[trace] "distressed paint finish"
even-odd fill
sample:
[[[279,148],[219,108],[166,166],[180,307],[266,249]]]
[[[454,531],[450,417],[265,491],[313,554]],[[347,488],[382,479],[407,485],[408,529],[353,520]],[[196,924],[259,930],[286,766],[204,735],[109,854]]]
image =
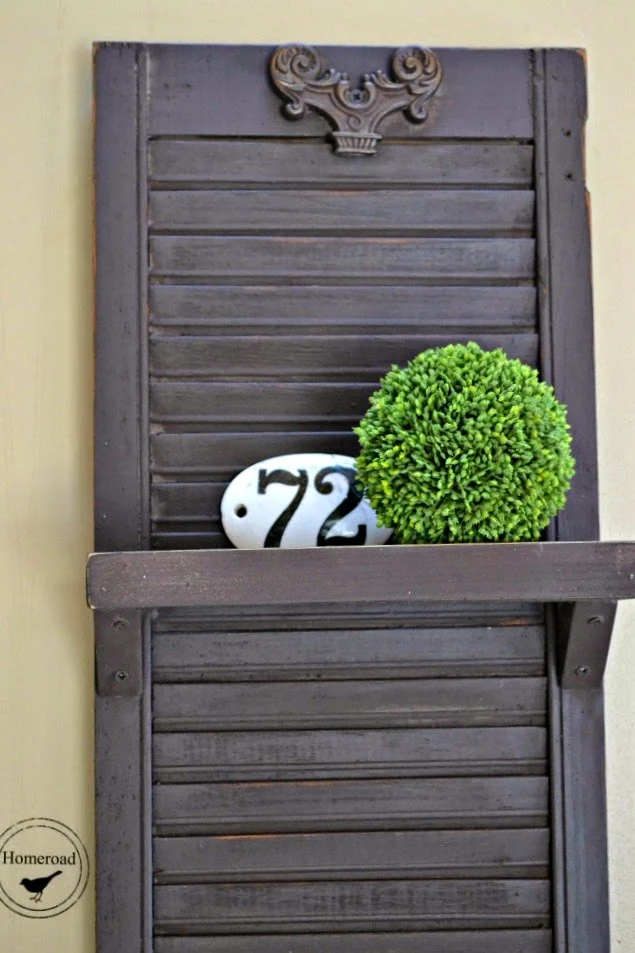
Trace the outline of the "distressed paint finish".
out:
[[[367,953],[372,949],[373,953],[421,953],[421,935],[417,933],[389,933],[379,932],[342,935],[338,934],[294,935],[292,939],[293,946],[289,948],[290,936],[279,936],[258,937],[258,953],[279,953],[290,949],[295,953],[339,953],[345,948],[351,953]],[[495,950],[499,953],[552,953],[551,933],[547,930],[530,930],[480,931],[476,932],[452,931],[436,931],[426,936],[426,953],[490,953]],[[155,946],[156,953],[253,953],[254,946],[253,937],[180,937],[156,937]]]
[[[156,838],[154,846],[155,881],[160,884],[304,881],[328,878],[332,880],[388,880],[396,876],[409,879],[444,879],[450,873],[453,878],[460,879],[508,877],[522,879],[546,879],[549,875],[549,831],[544,828],[510,830],[385,831],[340,833],[284,834],[262,837],[236,836]],[[216,859],[212,870],[209,861],[210,855]]]
[[[140,237],[142,233],[140,196],[145,178],[138,151],[143,156],[143,109],[138,92],[144,88],[144,58],[134,46],[120,45],[96,50],[95,63],[96,119],[96,334],[95,463],[95,539],[108,548],[135,549],[147,544],[147,444],[141,369],[146,348],[140,316],[146,270]],[[149,875],[147,861],[144,722],[143,621],[140,613],[97,613],[95,621],[97,680],[96,713],[97,879],[97,930],[101,953],[119,950],[141,950],[147,938],[149,914]]]
[[[635,543],[487,543],[356,548],[354,564],[350,562],[350,550],[302,549],[295,551],[189,551],[94,554],[89,559],[88,594],[93,609],[205,606],[273,606],[285,604],[414,604],[442,601],[508,601],[521,598],[528,601],[563,602],[635,598]]]
[[[548,50],[538,54],[536,95],[542,99],[539,110],[544,117],[544,163],[536,165],[540,183],[546,199],[543,247],[549,263],[542,266],[547,285],[541,292],[541,306],[546,318],[543,329],[549,361],[549,375],[561,399],[567,404],[577,465],[569,504],[556,520],[556,539],[563,540],[597,539],[599,535],[594,351],[588,197],[585,180],[584,139],[587,114],[586,74],[583,51]],[[574,607],[570,632],[582,636],[577,643],[567,639],[567,621],[560,614],[557,632],[565,674],[562,691],[555,692],[561,736],[560,763],[553,810],[562,817],[562,845],[554,855],[555,864],[563,867],[563,886],[558,902],[565,911],[557,936],[561,947],[576,953],[606,953],[610,950],[604,751],[603,691],[601,681],[615,612],[607,592],[603,605],[592,607],[584,620],[578,607]],[[591,687],[583,691],[573,686],[591,675]],[[578,655],[579,644],[587,644],[584,660]],[[598,626],[585,623],[592,616],[603,620]],[[590,674],[575,676],[588,667]]]
[[[125,807],[123,826],[133,865],[102,852],[101,869],[120,893],[114,933],[107,912],[99,930],[103,953],[122,949],[122,938],[149,953],[148,775],[153,767],[156,849],[178,868],[157,868],[155,942],[158,953],[193,953],[201,940],[212,953],[244,953],[244,940],[219,933],[253,931],[262,950],[285,950],[290,930],[301,953],[314,950],[316,934],[324,934],[324,949],[355,953],[371,929],[373,948],[410,953],[410,936],[389,929],[424,931],[427,946],[481,953],[486,942],[510,953],[543,953],[554,940],[558,953],[603,950],[607,941],[602,776],[586,787],[579,782],[585,758],[602,756],[602,721],[598,690],[561,690],[556,686],[551,636],[538,620],[523,651],[512,635],[532,622],[517,600],[607,598],[632,594],[630,547],[553,549],[537,544],[500,563],[492,546],[487,580],[460,546],[435,557],[457,563],[431,572],[430,606],[411,597],[423,589],[419,554],[390,548],[389,562],[361,565],[352,591],[317,562],[296,566],[233,568],[234,553],[136,554],[93,557],[92,594],[118,580],[135,607],[133,569],[154,594],[141,605],[189,606],[181,616],[170,607],[153,622],[154,669],[147,639],[143,704],[139,669],[125,687],[110,680],[124,649],[138,659],[142,640],[103,638],[100,666],[105,722],[101,759],[118,758],[108,734],[120,723],[127,756],[101,790]],[[129,490],[116,480],[103,492],[131,511],[116,549],[148,548],[148,512],[154,548],[227,546],[208,509],[237,469],[269,455],[300,450],[353,451],[336,389],[353,398],[409,350],[475,337],[536,363],[563,388],[584,444],[578,483],[558,528],[559,539],[594,539],[595,469],[592,377],[576,373],[577,362],[592,368],[585,222],[581,219],[573,252],[562,222],[579,213],[580,77],[575,53],[551,52],[529,52],[440,51],[446,78],[423,129],[392,119],[376,162],[337,159],[324,150],[320,121],[310,117],[291,133],[262,77],[268,49],[160,47],[123,49],[142,69],[137,163],[124,181],[139,201],[125,316],[139,336],[110,386],[123,385],[112,415],[134,444],[113,466],[132,475]],[[223,868],[170,850],[201,838],[211,851],[220,835],[294,837],[308,831],[316,851],[311,883],[298,883],[296,866],[274,886],[275,852],[260,871]],[[400,829],[435,836],[441,829],[467,835],[452,874],[439,879],[433,865],[412,878],[392,880],[398,860],[378,866],[372,836],[392,837]],[[348,879],[334,845],[339,834],[376,857],[374,884]],[[501,880],[479,852],[479,835],[510,829],[510,861]],[[431,685],[429,713],[413,679],[434,674],[451,684],[468,673],[484,680],[456,701]],[[253,712],[234,716],[215,686],[231,691],[244,676],[254,681]],[[316,691],[301,724],[297,721],[296,677],[342,684],[342,696],[327,688]],[[536,869],[536,840],[550,831],[555,848],[554,911],[549,879]],[[387,673],[411,700],[403,707],[360,680]],[[350,643],[335,656],[314,651],[320,626],[331,643],[346,628]],[[543,690],[523,697],[527,678],[542,676],[548,648],[550,708]],[[154,761],[148,747],[151,670],[155,684]],[[106,302],[119,266],[98,263]],[[355,49],[331,52],[362,70],[368,51]],[[241,77],[220,101],[212,94],[229,70]],[[519,686],[500,684],[500,694],[487,696],[484,677],[498,675]],[[372,229],[373,195],[383,210],[381,229]],[[330,220],[315,209],[319,191],[327,197]],[[250,222],[245,195],[263,198]],[[554,735],[548,765],[545,730],[548,714]],[[410,635],[390,626],[390,617],[407,619]],[[354,207],[344,194],[351,189],[368,193]],[[152,339],[146,363],[146,305]],[[147,134],[153,136],[145,190]],[[262,682],[281,686],[268,699]],[[437,620],[448,649],[439,651]],[[251,387],[251,405],[236,385]],[[463,569],[449,586],[443,574]],[[169,572],[157,579],[161,556]],[[143,221],[148,197],[152,225]],[[389,53],[373,50],[373,64]]]
[[[323,145],[324,119],[311,113],[300,123],[290,124],[280,110],[280,101],[267,82],[269,60],[275,46],[245,46],[228,49],[219,47],[166,45],[154,48],[148,130],[152,136],[233,136],[289,138],[316,138],[320,140],[319,156],[328,158],[328,150]],[[464,50],[435,50],[440,57],[444,73],[443,83],[429,105],[429,118],[423,126],[412,125],[401,113],[391,117],[382,130],[383,135],[409,141],[424,138],[461,139],[531,139],[533,132],[531,77],[531,52],[524,50],[470,50],[467,70]],[[358,77],[379,67],[388,71],[394,48],[321,47],[332,63],[345,63],[350,76]],[[222,90],[229,108],[219,110],[217,92]],[[386,142],[377,154],[380,159]],[[499,80],[504,71],[505,83]]]

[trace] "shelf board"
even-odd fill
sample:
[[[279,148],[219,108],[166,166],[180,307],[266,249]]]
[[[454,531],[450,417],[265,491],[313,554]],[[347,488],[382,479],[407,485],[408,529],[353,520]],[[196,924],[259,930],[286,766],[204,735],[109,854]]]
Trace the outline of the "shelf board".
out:
[[[99,553],[89,556],[87,584],[89,606],[98,610],[152,609],[157,608],[341,604],[535,601],[552,603],[590,601],[612,601],[635,598],[635,542],[539,542],[535,543],[511,543],[247,550],[146,551]]]

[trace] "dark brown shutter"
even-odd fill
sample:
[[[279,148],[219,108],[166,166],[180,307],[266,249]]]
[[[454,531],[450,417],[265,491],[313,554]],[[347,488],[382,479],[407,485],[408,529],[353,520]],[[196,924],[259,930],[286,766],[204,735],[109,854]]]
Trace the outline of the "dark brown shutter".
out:
[[[579,470],[572,496],[550,537],[565,540],[597,538],[597,500],[589,260],[581,143],[585,113],[583,63],[575,51],[437,51],[445,76],[423,126],[393,115],[375,157],[337,157],[325,142],[326,122],[314,114],[292,125],[266,77],[271,48],[111,45],[97,49],[97,361],[96,548],[100,550],[227,548],[219,520],[219,500],[228,481],[247,464],[281,453],[310,450],[356,453],[352,430],[383,372],[431,346],[472,339],[539,367],[569,406]],[[449,953],[601,953],[608,950],[601,687],[563,690],[556,677],[557,618],[539,604],[505,603],[320,607],[316,604],[97,613],[98,883],[100,953]],[[356,76],[388,65],[392,50],[335,48],[327,52],[331,64]]]

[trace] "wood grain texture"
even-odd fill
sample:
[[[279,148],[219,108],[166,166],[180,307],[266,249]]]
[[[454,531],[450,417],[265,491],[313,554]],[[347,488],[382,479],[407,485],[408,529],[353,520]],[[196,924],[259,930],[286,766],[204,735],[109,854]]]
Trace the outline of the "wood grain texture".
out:
[[[564,824],[562,794],[563,767],[562,760],[562,737],[561,690],[558,681],[557,635],[556,620],[559,609],[554,605],[545,607],[545,626],[547,657],[548,689],[549,748],[550,776],[550,823],[551,845],[550,844],[553,911],[552,929],[555,953],[566,953],[566,907],[565,884],[564,843]]]
[[[260,780],[374,778],[507,776],[544,773],[546,769],[546,734],[544,729],[532,727],[456,728],[395,730],[373,729],[266,731],[157,733],[153,741],[153,776],[158,783],[211,783],[219,781],[256,781]]]
[[[338,234],[369,233],[375,235],[405,233],[422,236],[444,234],[456,237],[475,235],[530,237],[533,230],[534,200],[532,191],[458,190],[413,191],[409,190],[328,191],[322,190],[198,190],[150,191],[149,226],[153,232],[180,233],[225,233]]]
[[[557,395],[567,404],[577,468],[567,506],[557,519],[557,539],[597,539],[599,534],[591,273],[588,196],[584,179],[584,138],[587,109],[585,67],[581,51],[550,50],[538,58],[542,70],[538,90],[544,98],[546,160],[538,186],[538,202],[547,204],[545,237],[549,261],[549,285],[543,295],[550,320],[551,367]],[[603,701],[601,687],[584,691],[568,688],[558,691],[562,731],[559,767],[553,809],[557,841],[564,841],[557,858],[564,867],[564,890],[557,895],[565,914],[556,939],[565,953],[608,953],[610,946],[605,785]],[[601,652],[594,652],[593,665],[602,667],[609,640],[600,628]],[[566,640],[562,628],[567,616],[559,617],[561,646]]]
[[[254,380],[261,382],[270,380],[283,382],[333,380],[344,382],[367,382],[378,387],[380,377],[389,371],[392,363],[405,364],[424,350],[453,343],[465,343],[472,339],[488,350],[502,347],[511,358],[519,358],[533,365],[537,364],[538,340],[535,334],[436,336],[422,334],[362,336],[324,335],[318,338],[298,335],[271,336],[182,336],[161,334],[153,336],[150,345],[150,370],[158,378],[175,378],[226,381]]]
[[[581,54],[573,51],[547,51],[545,55],[546,143],[548,157],[544,185],[548,202],[550,273],[549,305],[551,316],[551,337],[553,384],[560,399],[567,405],[577,469],[566,508],[558,517],[559,539],[597,539],[599,532],[593,324],[589,219],[584,173],[584,132],[587,112],[585,67]]]
[[[275,728],[281,729],[359,728],[544,726],[546,718],[546,683],[542,678],[412,679],[402,681],[386,680],[330,681],[307,686],[305,682],[238,685],[232,684],[160,684],[154,686],[154,731],[236,731]]]
[[[208,933],[232,931],[236,933],[314,931],[386,929],[433,929],[542,928],[550,926],[549,881],[498,880],[466,881],[387,881],[340,883],[217,886],[213,885],[159,886],[155,888],[156,933]]]
[[[314,631],[337,633],[344,630],[360,631],[362,635],[379,630],[425,630],[426,635],[432,630],[446,631],[450,627],[467,628],[480,626],[479,637],[484,638],[483,627],[504,628],[506,632],[513,632],[525,626],[530,633],[535,627],[543,627],[545,620],[545,607],[541,603],[516,601],[503,603],[443,601],[414,606],[383,603],[364,607],[364,625],[360,629],[358,615],[362,606],[353,602],[334,607],[317,603],[295,606],[283,603],[272,608],[256,606],[224,607],[189,607],[157,609],[153,616],[153,632],[167,635],[201,633],[245,633],[281,634],[295,631],[300,635]],[[469,648],[464,654],[464,658],[470,658]]]
[[[285,190],[301,186],[305,188],[420,188],[437,187],[462,189],[476,186],[494,188],[529,189],[533,181],[533,145],[502,140],[485,142],[437,142],[425,140],[414,143],[385,141],[371,162],[357,159],[342,160],[325,147],[322,140],[274,139],[255,140],[159,138],[151,141],[149,151],[149,176],[153,188],[177,188],[242,187],[250,189],[264,185]]]
[[[140,375],[142,344],[139,321],[143,260],[139,244],[139,206],[140,174],[138,162],[139,126],[142,121],[138,96],[139,68],[137,52],[129,46],[96,48],[94,70],[95,98],[96,237],[95,543],[108,549],[134,549],[146,542],[148,501],[143,494],[145,476]],[[145,803],[142,689],[142,621],[139,613],[118,620],[126,625],[114,627],[117,618],[99,614],[96,620],[98,683],[101,692],[96,699],[96,835],[97,931],[100,953],[119,953],[123,948],[148,951],[149,873],[146,866],[144,824]],[[114,677],[115,664],[124,668],[128,676],[122,690]]]
[[[216,523],[207,524],[204,522],[193,525],[189,523],[174,522],[164,523],[158,522],[153,524],[152,543],[152,548],[157,551],[178,549],[188,546],[194,549],[218,549],[225,550],[233,548],[221,527]]]
[[[329,126],[322,117],[310,114],[300,122],[292,123],[282,115],[280,99],[266,81],[269,60],[275,48],[275,44],[269,46],[237,46],[233,47],[173,45],[151,45],[150,132],[152,136],[171,135],[317,138],[324,140]],[[429,105],[429,117],[423,125],[409,123],[403,114],[396,114],[383,124],[382,133],[387,137],[417,140],[437,137],[529,139],[533,132],[531,93],[531,59],[528,50],[474,50],[434,49],[444,69],[444,81]],[[336,69],[347,71],[355,84],[364,73],[380,69],[389,71],[394,48],[334,47],[319,46],[320,51]],[[323,156],[330,156],[329,145],[322,144]],[[363,158],[351,161],[365,165]]]
[[[97,553],[89,559],[88,586],[90,605],[102,609],[200,605],[269,605],[282,603],[395,602],[517,600],[560,602],[600,599],[635,598],[635,543],[511,543],[365,547],[356,548],[354,568],[351,564],[351,548],[209,552]]]
[[[143,820],[144,803],[143,792],[143,763],[140,749],[141,701],[138,697],[128,698],[98,695],[95,702],[95,726],[97,738],[95,766],[96,779],[96,853],[97,929],[100,944],[98,953],[116,953],[132,943],[141,951],[144,932],[146,871],[144,861]]]
[[[296,139],[256,140],[159,138],[150,143],[149,174],[153,188],[199,188],[275,186],[280,189],[309,188],[423,188],[436,187],[465,189],[472,187],[522,189],[531,188],[533,181],[533,145],[502,140],[485,142],[437,142],[425,140],[414,143],[385,141],[371,162],[357,159],[344,160],[332,154],[320,139],[301,141]]]
[[[219,528],[220,518],[220,503],[227,484],[206,482],[190,483],[177,482],[173,483],[158,483],[153,486],[151,501],[152,508],[151,513],[154,522],[161,521],[165,523],[180,521],[214,523],[217,530]]]
[[[408,333],[487,333],[499,331],[536,331],[536,290],[530,287],[445,286],[381,286],[351,285],[332,287],[318,283],[310,287],[292,284],[279,286],[221,285],[188,285],[152,284],[149,289],[150,320],[154,328],[177,328],[181,330],[212,329],[214,334],[267,334],[273,336],[294,331],[301,334],[356,333],[367,329],[376,334],[395,334],[396,329]]]
[[[173,434],[163,433],[153,434],[150,441],[150,449],[154,476],[162,481],[166,478],[228,482],[241,470],[257,461],[270,457],[290,453],[316,452],[335,453],[356,456],[358,452],[358,440],[350,430],[326,430],[296,431],[269,433],[248,432],[198,433]]]
[[[549,832],[545,829],[497,831],[404,831],[321,834],[291,834],[267,836],[243,836],[156,838],[154,844],[155,882],[160,884],[310,880],[424,879],[545,878],[549,875]]]
[[[144,346],[141,339],[139,317],[140,290],[139,225],[137,221],[139,178],[137,158],[138,138],[137,56],[132,48],[110,46],[96,51],[95,65],[96,107],[95,144],[96,180],[96,273],[95,277],[96,329],[95,451],[96,545],[111,551],[141,546],[144,536],[144,509],[148,503],[142,499],[142,436],[140,430],[140,353]]]
[[[564,780],[563,798],[566,869],[567,935],[570,950],[582,953],[607,953],[610,949],[610,935],[607,860],[606,797],[604,758],[604,709],[603,690],[598,688],[587,690],[562,690],[562,728]]]
[[[157,682],[263,682],[304,679],[315,681],[328,673],[329,680],[379,678],[412,678],[540,676],[545,670],[544,630],[538,626],[491,625],[478,628],[452,627],[376,629],[354,628],[321,628],[318,622],[315,630],[298,630],[296,615],[289,631],[211,631],[202,619],[196,626],[199,631],[187,631],[183,624],[163,617],[161,612],[153,634],[153,676],[156,691],[160,691]],[[409,691],[407,683],[400,681],[400,689],[407,698]],[[355,686],[349,683],[347,689],[355,695]],[[282,620],[278,617],[271,626],[280,626]]]
[[[402,779],[398,785],[389,780],[351,780],[294,782],[272,782],[156,785],[154,793],[154,819],[156,835],[201,836],[208,834],[388,830],[495,829],[548,826],[548,779],[544,777],[519,777]]]
[[[375,284],[397,280],[419,282],[528,282],[533,278],[535,249],[533,240],[526,238],[495,239],[445,238],[360,238],[341,237],[323,238],[259,237],[166,236],[161,235],[150,238],[151,278],[192,279],[226,282],[238,279],[256,281],[266,279],[279,281],[294,279],[309,283],[327,278],[331,281],[363,281]]]
[[[190,426],[233,430],[241,424],[252,430],[285,430],[320,425],[354,426],[367,409],[370,395],[378,388],[371,383],[326,382],[317,384],[310,382],[299,384],[283,382],[191,382],[160,381],[151,385],[152,420],[167,425]]]
[[[420,933],[388,933],[383,932],[347,934],[297,934],[281,936],[259,936],[257,942],[258,953],[370,953],[421,953],[422,938]],[[550,930],[536,929],[532,930],[477,931],[427,932],[425,936],[425,953],[490,953],[495,950],[499,953],[553,953]],[[254,937],[207,936],[203,937],[178,937],[158,936],[155,940],[155,953],[254,953]]]

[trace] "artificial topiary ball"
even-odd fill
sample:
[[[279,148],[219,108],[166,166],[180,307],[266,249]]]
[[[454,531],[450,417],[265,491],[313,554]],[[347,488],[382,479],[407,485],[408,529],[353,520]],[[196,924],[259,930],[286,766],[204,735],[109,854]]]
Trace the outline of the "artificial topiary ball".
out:
[[[429,350],[418,355],[403,369],[394,365],[370,400],[370,407],[356,430],[362,451],[357,461],[358,479],[382,525],[393,528],[398,543],[421,543],[535,540],[564,504],[575,468],[565,406],[557,401],[552,387],[540,381],[536,371],[498,350],[484,352],[475,342]]]

